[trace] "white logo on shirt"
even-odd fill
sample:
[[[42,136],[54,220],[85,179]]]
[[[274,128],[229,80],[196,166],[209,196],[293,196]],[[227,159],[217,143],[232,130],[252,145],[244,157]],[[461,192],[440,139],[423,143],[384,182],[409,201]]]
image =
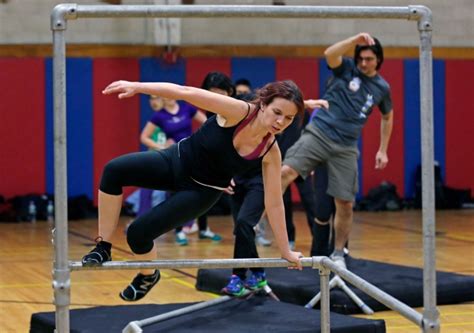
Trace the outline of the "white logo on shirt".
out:
[[[349,83],[349,89],[354,92],[358,91],[360,87],[361,82],[360,78],[356,77],[354,77]]]
[[[369,94],[367,94],[366,101],[361,111],[365,114],[373,105],[374,104],[373,95]]]

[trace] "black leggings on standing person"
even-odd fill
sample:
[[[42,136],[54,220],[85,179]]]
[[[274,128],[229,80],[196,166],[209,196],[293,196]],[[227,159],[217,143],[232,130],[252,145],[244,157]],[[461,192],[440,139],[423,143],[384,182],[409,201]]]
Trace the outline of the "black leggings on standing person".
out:
[[[231,197],[231,209],[235,224],[234,227],[235,242],[234,249],[234,258],[258,258],[258,254],[255,242],[255,233],[254,228],[259,221],[264,211],[264,193],[262,176],[258,175],[250,178],[234,178],[235,184],[235,193]],[[245,280],[247,268],[234,268],[232,274],[239,276],[243,280]],[[252,273],[263,272],[263,268],[251,268]]]
[[[305,211],[308,225],[312,234],[314,220],[316,212],[315,211],[315,201],[312,181],[310,176],[305,179],[298,177],[294,182],[297,187],[298,191],[300,195],[301,203]],[[291,189],[289,186],[284,193],[283,198],[285,210],[285,215],[288,237],[290,242],[294,242],[296,237],[295,227],[293,221],[293,206]]]
[[[313,238],[310,256],[328,256],[333,252],[334,246],[334,235],[330,240],[331,229],[330,220],[335,212],[334,198],[327,194],[328,180],[328,173],[326,164],[321,164],[316,167],[313,178],[314,184],[315,206],[315,215],[316,219],[313,224]]]
[[[218,200],[222,193],[221,191],[195,183],[186,173],[182,167],[178,152],[179,146],[176,144],[166,149],[159,151],[152,151],[128,154],[114,159],[106,165],[101,179],[100,190],[106,194],[115,195],[122,195],[122,188],[126,186],[134,186],[160,190],[175,191],[170,197],[135,220],[129,227],[127,231],[127,241],[133,252],[137,254],[145,254],[152,250],[154,239],[163,234],[178,227],[204,213]]]

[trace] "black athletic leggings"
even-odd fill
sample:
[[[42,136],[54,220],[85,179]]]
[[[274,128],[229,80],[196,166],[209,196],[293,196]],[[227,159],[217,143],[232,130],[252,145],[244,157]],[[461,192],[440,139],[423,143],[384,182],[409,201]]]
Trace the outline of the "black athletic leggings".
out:
[[[205,213],[222,195],[221,191],[195,183],[183,170],[178,152],[178,145],[176,144],[167,149],[159,151],[149,151],[124,155],[110,161],[104,168],[100,186],[102,192],[113,195],[121,195],[123,186],[134,186],[174,192],[169,198],[135,220],[129,227],[127,231],[127,242],[134,253],[139,254],[147,253],[153,249],[153,240],[159,236]]]
[[[231,209],[234,220],[234,233],[235,237],[234,252],[234,258],[259,258],[255,242],[255,233],[254,228],[262,216],[264,209],[264,190],[262,176],[258,175],[250,178],[234,178],[236,185],[234,189],[236,193],[231,196]],[[238,276],[245,281],[247,268],[234,268],[232,273]],[[263,272],[263,268],[251,268],[252,273]]]

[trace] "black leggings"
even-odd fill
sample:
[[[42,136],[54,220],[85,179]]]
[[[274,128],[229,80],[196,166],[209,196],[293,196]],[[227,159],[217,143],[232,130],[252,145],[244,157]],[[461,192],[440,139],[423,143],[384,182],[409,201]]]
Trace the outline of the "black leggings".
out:
[[[255,242],[255,233],[254,228],[262,216],[264,209],[264,193],[262,175],[249,178],[242,178],[234,179],[236,184],[235,189],[235,194],[231,196],[231,209],[234,220],[234,233],[235,237],[234,252],[234,258],[259,258]],[[232,273],[238,276],[243,280],[245,279],[247,270],[246,268],[234,268]],[[263,268],[251,268],[251,272],[263,272]]]
[[[332,252],[334,248],[334,235],[330,240],[331,227],[329,221],[331,216],[335,214],[335,209],[334,198],[326,193],[328,184],[328,175],[327,166],[324,164],[316,166],[314,179],[315,207],[315,216],[320,223],[314,222],[313,225],[313,237],[310,255],[313,256],[329,256]],[[326,224],[320,224],[321,222]]]
[[[311,176],[308,176],[305,180],[299,177],[294,181],[300,195],[301,203],[305,211],[308,225],[311,232],[313,228],[314,220],[316,212],[315,211],[315,201],[312,180]],[[291,188],[289,186],[283,194],[283,199],[285,210],[285,214],[286,224],[288,235],[289,241],[295,241],[295,227],[293,221],[293,205]]]
[[[121,195],[123,186],[135,186],[160,190],[175,191],[170,197],[135,220],[129,227],[127,231],[127,242],[134,253],[139,254],[147,253],[153,249],[153,240],[159,236],[205,213],[218,200],[222,193],[218,190],[197,184],[184,173],[178,153],[178,145],[174,145],[165,150],[135,153],[124,155],[110,161],[104,169],[100,186],[102,192],[113,195]]]

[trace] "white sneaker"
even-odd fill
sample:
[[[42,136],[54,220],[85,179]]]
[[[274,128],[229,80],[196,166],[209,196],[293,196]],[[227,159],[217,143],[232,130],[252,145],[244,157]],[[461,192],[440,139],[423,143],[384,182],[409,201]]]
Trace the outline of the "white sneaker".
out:
[[[191,234],[197,232],[199,229],[197,223],[193,223],[191,227],[187,226],[184,226],[183,229],[182,229],[185,234]]]
[[[255,243],[258,245],[262,246],[267,247],[271,246],[272,242],[271,240],[265,238],[265,237],[258,235],[255,238]]]
[[[222,237],[219,235],[211,231],[209,227],[204,231],[200,231],[199,234],[199,239],[210,239],[210,240],[218,242],[222,240]]]
[[[176,236],[175,239],[176,243],[180,245],[180,246],[184,246],[188,245],[188,240],[185,233],[182,231],[179,232],[174,235]]]
[[[343,256],[339,256],[337,255],[331,254],[329,258],[338,266],[341,268],[347,269],[346,262],[345,263],[345,258]]]

